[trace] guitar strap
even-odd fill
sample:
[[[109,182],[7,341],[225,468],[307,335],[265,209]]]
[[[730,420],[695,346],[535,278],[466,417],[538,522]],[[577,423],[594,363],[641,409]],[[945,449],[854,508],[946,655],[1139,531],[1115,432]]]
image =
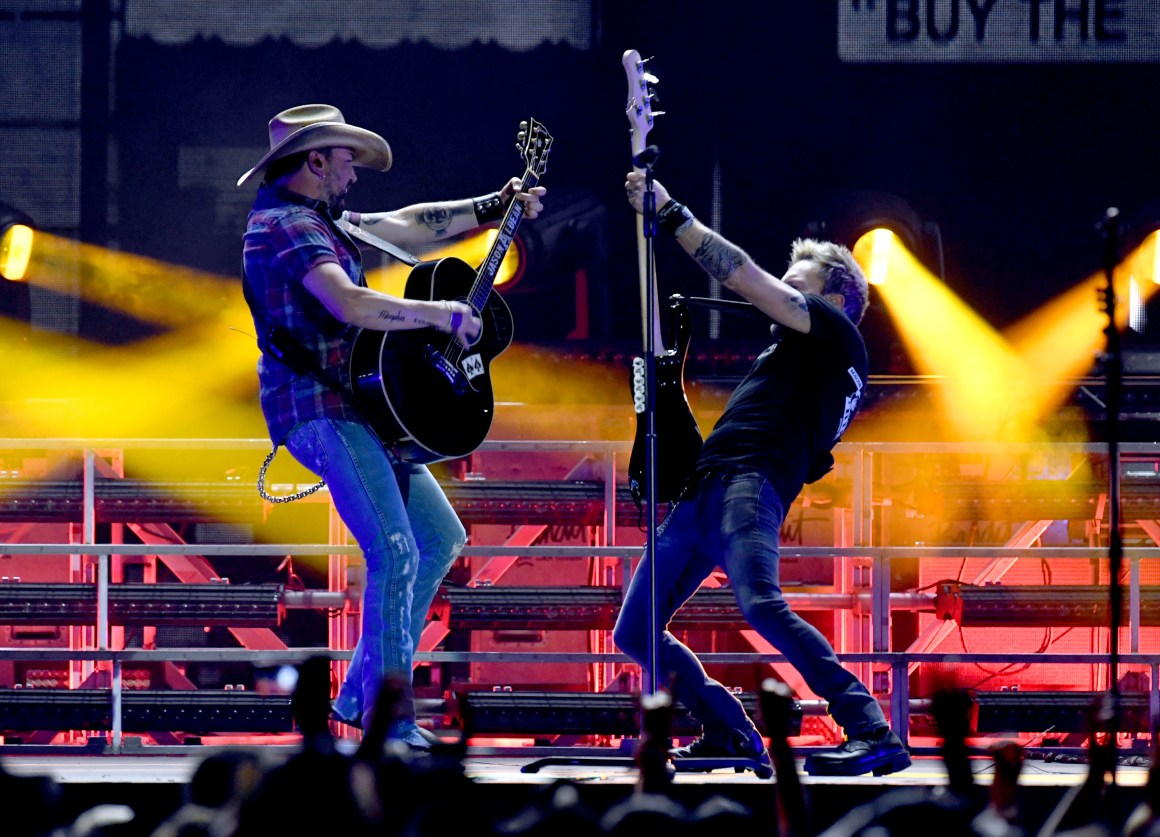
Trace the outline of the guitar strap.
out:
[[[384,252],[413,267],[421,263],[420,259],[390,242],[364,230],[341,217],[333,220],[334,224],[349,236]]]

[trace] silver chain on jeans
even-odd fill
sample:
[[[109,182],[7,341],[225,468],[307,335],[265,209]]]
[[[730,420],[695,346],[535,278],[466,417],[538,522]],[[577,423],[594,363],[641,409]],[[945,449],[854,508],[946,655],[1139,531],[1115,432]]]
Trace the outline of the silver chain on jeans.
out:
[[[263,500],[273,503],[287,503],[304,498],[318,491],[326,485],[325,481],[321,480],[316,484],[306,489],[290,495],[279,497],[269,495],[265,489],[265,476],[268,468],[274,460],[279,446],[275,445],[264,461],[259,471],[257,484],[259,493]]]

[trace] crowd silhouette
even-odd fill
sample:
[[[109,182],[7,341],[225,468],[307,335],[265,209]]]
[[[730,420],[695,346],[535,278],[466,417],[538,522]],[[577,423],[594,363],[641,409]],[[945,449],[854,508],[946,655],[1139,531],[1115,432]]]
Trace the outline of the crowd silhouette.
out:
[[[453,835],[496,837],[579,837],[661,833],[678,837],[721,834],[770,824],[743,804],[721,792],[689,808],[674,791],[674,766],[668,755],[673,708],[667,692],[645,696],[641,701],[642,733],[634,752],[636,784],[624,799],[602,811],[585,801],[580,784],[564,779],[540,787],[519,812],[500,815],[488,800],[485,785],[469,778],[464,768],[471,717],[464,716],[464,733],[420,753],[388,736],[408,691],[388,680],[381,689],[371,724],[353,753],[338,747],[330,729],[330,666],[325,656],[303,662],[291,704],[302,741],[290,757],[270,763],[259,748],[216,748],[199,762],[177,807],[160,822],[144,822],[129,805],[100,803],[71,818],[63,813],[61,785],[46,777],[13,775],[0,764],[0,799],[9,813],[3,834],[37,837],[245,837],[289,833],[431,837]],[[1122,816],[1115,782],[1117,694],[1102,694],[1090,711],[1086,777],[1063,796],[1041,825],[1030,831],[1022,811],[1019,779],[1025,758],[1021,746],[1007,740],[990,748],[990,763],[973,756],[969,745],[971,701],[967,693],[948,688],[933,696],[931,711],[938,731],[946,784],[892,787],[819,826],[789,740],[796,706],[788,686],[772,679],[761,684],[760,710],[774,771],[769,794],[773,833],[782,837],[868,837],[927,834],[954,837],[1160,837],[1160,764],[1154,744],[1150,772],[1139,804]],[[975,770],[988,769],[990,787],[975,783]]]

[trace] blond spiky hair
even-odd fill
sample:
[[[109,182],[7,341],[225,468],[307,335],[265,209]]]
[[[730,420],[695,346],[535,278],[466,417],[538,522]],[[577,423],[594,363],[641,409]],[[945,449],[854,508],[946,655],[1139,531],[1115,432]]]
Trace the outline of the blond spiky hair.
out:
[[[842,245],[831,242],[812,239],[797,239],[793,243],[789,260],[790,265],[803,260],[818,264],[823,270],[823,294],[836,293],[844,297],[844,311],[852,323],[859,324],[868,306],[868,283],[860,267],[849,249]]]

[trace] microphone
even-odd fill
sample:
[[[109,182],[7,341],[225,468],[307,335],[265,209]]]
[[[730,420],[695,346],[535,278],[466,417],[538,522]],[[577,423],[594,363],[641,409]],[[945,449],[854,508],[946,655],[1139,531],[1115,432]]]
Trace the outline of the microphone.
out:
[[[659,148],[655,145],[649,145],[631,159],[635,167],[644,169],[649,168],[654,165],[660,154]]]

